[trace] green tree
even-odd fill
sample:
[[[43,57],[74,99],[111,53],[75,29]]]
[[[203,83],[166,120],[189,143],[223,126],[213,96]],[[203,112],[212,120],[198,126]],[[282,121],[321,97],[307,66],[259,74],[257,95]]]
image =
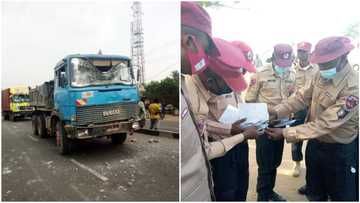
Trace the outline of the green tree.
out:
[[[164,105],[171,104],[178,108],[179,106],[179,72],[177,71],[173,71],[170,76],[160,81],[151,81],[150,83],[146,84],[145,85],[145,91],[144,96],[150,99],[154,99],[157,98],[161,100],[159,101],[162,101]]]

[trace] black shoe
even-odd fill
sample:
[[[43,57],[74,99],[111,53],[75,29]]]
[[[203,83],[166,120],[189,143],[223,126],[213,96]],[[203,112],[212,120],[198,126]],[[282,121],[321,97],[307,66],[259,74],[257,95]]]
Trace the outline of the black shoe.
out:
[[[298,189],[298,193],[302,195],[306,195],[307,193],[306,189],[306,185],[303,186]]]
[[[274,192],[270,195],[269,200],[272,201],[288,201],[280,195],[275,192]]]

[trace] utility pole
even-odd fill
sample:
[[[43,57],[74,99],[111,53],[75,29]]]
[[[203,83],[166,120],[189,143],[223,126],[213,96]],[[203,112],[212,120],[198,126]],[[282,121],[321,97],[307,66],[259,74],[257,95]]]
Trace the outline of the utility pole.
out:
[[[142,14],[143,16],[142,10],[141,3],[137,1],[136,1],[131,5],[132,12],[131,33],[131,55],[133,68],[134,72],[136,75],[137,81],[142,85],[144,84],[145,80],[145,68],[144,47],[144,42],[142,20]]]

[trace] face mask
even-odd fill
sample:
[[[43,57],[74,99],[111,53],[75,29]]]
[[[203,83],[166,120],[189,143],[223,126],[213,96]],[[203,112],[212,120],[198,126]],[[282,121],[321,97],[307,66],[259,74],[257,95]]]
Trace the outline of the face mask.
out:
[[[329,79],[333,78],[336,74],[337,73],[336,68],[336,67],[333,68],[325,70],[320,70],[320,75],[325,79]]]
[[[197,74],[201,72],[207,68],[208,64],[209,64],[207,55],[205,52],[205,51],[198,41],[194,36],[191,36],[192,40],[196,46],[197,52],[194,51],[189,49],[187,51],[187,56],[191,66],[192,70],[192,74]]]

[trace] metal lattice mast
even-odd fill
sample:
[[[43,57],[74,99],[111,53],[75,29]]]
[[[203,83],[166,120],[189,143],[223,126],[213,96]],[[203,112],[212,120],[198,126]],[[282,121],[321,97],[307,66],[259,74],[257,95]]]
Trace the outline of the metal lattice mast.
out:
[[[135,73],[137,73],[137,80],[138,80],[140,84],[144,84],[145,80],[145,69],[144,48],[144,41],[143,32],[142,19],[142,15],[143,15],[141,7],[141,3],[137,1],[135,1],[131,7],[132,11],[132,15],[133,19],[131,23],[131,55],[134,72]]]

